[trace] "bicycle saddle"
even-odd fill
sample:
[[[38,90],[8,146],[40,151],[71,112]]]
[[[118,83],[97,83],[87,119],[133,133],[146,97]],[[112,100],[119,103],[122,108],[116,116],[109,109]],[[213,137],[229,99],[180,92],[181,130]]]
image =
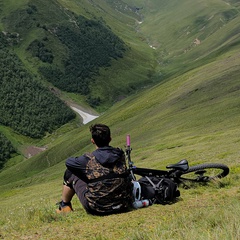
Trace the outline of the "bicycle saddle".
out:
[[[171,164],[165,167],[168,169],[171,169],[169,168],[182,171],[187,171],[189,168],[188,161],[185,159],[182,160],[175,164]]]

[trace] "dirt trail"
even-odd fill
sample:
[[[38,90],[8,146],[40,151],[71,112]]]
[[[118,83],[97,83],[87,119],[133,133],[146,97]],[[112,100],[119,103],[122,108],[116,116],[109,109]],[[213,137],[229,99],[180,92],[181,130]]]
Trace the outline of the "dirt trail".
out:
[[[70,106],[71,108],[72,109],[76,112],[81,116],[83,120],[83,124],[87,124],[89,122],[97,118],[98,117],[97,115],[93,115],[84,111],[79,108],[75,106]]]

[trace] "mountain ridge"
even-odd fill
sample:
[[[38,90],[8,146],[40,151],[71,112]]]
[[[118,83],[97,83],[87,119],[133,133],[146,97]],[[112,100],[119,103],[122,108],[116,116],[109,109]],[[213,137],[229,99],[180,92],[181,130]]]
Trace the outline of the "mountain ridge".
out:
[[[124,39],[125,49],[123,55],[120,54],[118,60],[112,62],[111,66],[100,69],[99,74],[93,73],[95,78],[89,85],[93,95],[87,96],[88,102],[96,106],[101,102],[101,96],[108,97],[109,91],[113,91],[115,100],[123,99],[132,92],[141,90],[136,85],[145,87],[150,85],[154,82],[163,82],[167,81],[172,77],[180,75],[200,66],[205,65],[212,62],[220,56],[231,49],[238,48],[238,32],[236,28],[239,20],[237,8],[232,5],[225,5],[221,3],[213,1],[210,5],[215,3],[215,8],[206,9],[206,12],[198,14],[194,17],[192,22],[186,22],[186,18],[190,20],[199,7],[203,11],[205,2],[201,2],[198,8],[188,0],[181,3],[174,1],[169,2],[163,1],[159,3],[153,0],[150,5],[143,1],[125,1],[129,3],[127,4],[122,1],[116,2],[103,1],[101,6],[97,1],[77,1],[79,2],[53,1],[49,2],[47,15],[43,15],[44,19],[43,23],[40,22],[40,14],[45,9],[44,2],[41,4],[34,0],[22,2],[22,8],[15,8],[14,13],[7,12],[3,19],[3,23],[8,26],[12,33],[3,32],[2,35],[6,37],[5,46],[9,41],[13,46],[15,51],[27,68],[35,74],[37,69],[33,69],[29,60],[31,55],[35,56],[33,59],[34,64],[45,63],[38,69],[47,69],[46,73],[49,73],[49,82],[64,78],[64,72],[51,65],[55,58],[61,59],[50,50],[51,35],[57,35],[59,26],[54,23],[59,21],[60,15],[64,15],[60,24],[67,21],[74,25],[73,27],[79,28],[78,24],[82,24],[83,30],[89,32],[92,25],[101,26],[97,24],[109,24],[113,16],[119,28],[108,27],[123,36],[122,28],[126,25],[127,20],[131,19],[131,24],[125,29],[128,33],[132,27],[133,34]],[[148,69],[147,65],[141,65],[146,74],[134,72],[134,64],[140,66],[137,56],[142,57],[139,50],[141,46],[139,40],[139,38],[142,42],[146,49],[151,52],[151,59],[154,55],[155,61],[154,65],[150,62],[152,70]],[[160,21],[170,30],[167,36],[159,35],[163,42],[165,38],[169,38],[169,45],[164,46],[150,45],[158,36],[152,25]],[[86,100],[84,96],[80,97],[72,94],[67,93],[59,94],[60,91],[45,80],[38,73],[37,78],[55,94],[66,102],[69,101],[69,97],[83,104]],[[194,46],[187,50],[183,49],[181,54],[180,54],[178,45],[182,43],[181,39],[176,47],[171,47],[173,53],[167,54],[170,45],[175,44],[179,39],[172,38],[171,35],[176,37],[185,38],[189,35],[189,39],[192,39]],[[133,74],[145,78],[142,83],[138,81],[134,83],[129,83],[129,78]],[[184,22],[179,23],[180,28],[176,32],[176,19],[172,19],[171,14],[174,13]],[[227,32],[216,41],[213,41],[226,30],[225,25],[231,26]],[[116,84],[114,77],[121,74],[122,81]],[[66,45],[56,49],[62,49],[61,54],[68,51]],[[20,26],[20,34],[13,31],[17,24]],[[188,7],[192,9],[184,16],[180,15]],[[133,48],[133,36],[137,39],[136,44],[140,46]],[[76,30],[67,24],[66,29],[71,32]],[[216,19],[215,15],[225,17],[225,21]],[[57,82],[60,86],[62,83],[71,87],[65,80]],[[75,79],[74,74],[70,75],[66,75],[66,79]],[[82,86],[85,92],[89,87],[83,82]],[[79,70],[70,62],[65,66],[73,66],[77,71]],[[40,40],[34,37],[35,32],[39,32],[36,36],[41,36]],[[127,58],[134,56],[131,65]],[[112,90],[114,85],[118,85],[119,90]],[[64,38],[72,44],[67,38],[68,34],[63,33]],[[27,29],[26,26],[33,32],[31,35]],[[43,34],[50,31],[50,35],[46,36]],[[19,16],[22,16],[22,21],[18,22]],[[160,30],[166,31],[160,24]],[[183,47],[187,48],[188,43],[187,41]],[[15,144],[16,149],[19,149],[19,144]],[[85,18],[90,16],[94,19],[93,20]],[[191,33],[194,26],[198,27]],[[8,6],[13,6],[11,0]],[[20,35],[25,36],[22,41]],[[143,20],[140,25],[138,20]],[[224,25],[219,27],[219,22]],[[166,53],[162,54],[165,47]],[[154,19],[153,23],[148,19]],[[81,35],[73,35],[74,38]],[[103,19],[102,13],[106,14]],[[73,49],[72,53],[78,52]],[[28,18],[27,25],[24,24]],[[89,27],[84,30],[84,26]],[[145,26],[149,26],[149,31]],[[132,54],[134,50],[136,55]],[[136,63],[132,64],[135,59]],[[209,33],[207,29],[211,29]],[[85,7],[78,7],[81,5]],[[10,17],[18,15],[17,17]],[[23,54],[25,50],[26,55]]]
[[[35,81],[43,85],[46,93],[57,103],[57,98],[64,95],[62,101],[77,101],[82,105],[90,104],[95,107],[103,106],[102,111],[114,103],[112,101],[118,101],[137,89],[136,84],[124,81],[118,81],[119,75],[122,79],[131,72],[129,68],[139,68],[130,57],[140,55],[136,50],[132,51],[122,40],[112,33],[111,27],[107,26],[101,16],[96,17],[96,8],[91,8],[92,13],[78,5],[77,9],[81,13],[76,13],[61,5],[66,2],[49,1],[45,2],[30,0],[16,4],[11,1],[1,1],[1,44],[2,51],[7,57],[2,58],[1,67],[5,75],[1,91],[1,101],[5,104],[1,105],[1,112],[6,111],[6,114],[1,114],[0,124],[12,127],[14,131],[35,138],[40,138],[48,134],[60,126],[72,120],[74,115],[66,106],[63,102],[59,101],[58,109],[62,108],[62,115],[66,114],[66,120],[57,120],[53,113],[47,109],[50,104],[41,100],[45,98],[35,87],[31,87],[31,92],[26,94],[27,88],[23,86],[22,99],[16,93],[13,98],[5,99],[9,95],[5,90],[11,87],[11,91],[17,93],[16,87],[12,86],[12,73],[16,73],[14,77],[15,85],[19,87],[24,83],[27,75],[32,80],[31,85],[36,85]],[[133,80],[141,87],[151,77],[151,71],[144,67],[141,73],[137,73]],[[31,116],[32,110],[36,113],[41,121]],[[37,95],[42,104],[36,102],[32,95]],[[23,111],[21,115],[27,117],[16,118],[16,113]],[[109,78],[109,70],[112,66],[112,74],[113,80]],[[38,109],[40,105],[45,107],[45,113]],[[39,127],[39,124],[52,125],[51,127]],[[13,143],[17,152],[20,148],[18,144]],[[73,92],[80,92],[81,96],[76,94],[72,100]],[[63,94],[56,94],[60,89],[64,90]],[[49,124],[47,119],[53,119],[53,123]],[[29,117],[31,123],[27,124],[28,120],[22,120]],[[127,60],[119,61],[124,55]],[[84,1],[83,5],[87,5],[89,1]],[[103,8],[97,4],[97,9]],[[30,130],[30,125],[35,126]],[[33,110],[33,104],[37,109]],[[126,50],[130,53],[125,54]]]

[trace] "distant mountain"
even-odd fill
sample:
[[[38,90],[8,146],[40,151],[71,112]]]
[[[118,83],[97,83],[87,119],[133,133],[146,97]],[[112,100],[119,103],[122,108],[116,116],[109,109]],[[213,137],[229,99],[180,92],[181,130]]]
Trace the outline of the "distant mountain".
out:
[[[0,65],[0,124],[11,128],[18,133],[35,138],[40,138],[73,119],[75,115],[70,108],[55,95],[56,91],[52,91],[54,87],[62,91],[79,94],[85,97],[87,103],[94,107],[107,105],[111,105],[115,101],[128,95],[150,77],[146,76],[141,77],[138,73],[131,73],[137,65],[129,56],[133,57],[137,54],[118,36],[112,30],[110,26],[105,21],[102,7],[97,4],[89,4],[89,1],[83,1],[81,5],[74,6],[70,9],[58,2],[51,0],[36,1],[36,0],[16,3],[5,1],[1,2],[0,47],[1,54]],[[121,72],[129,73],[129,77],[136,75],[133,80],[125,78],[122,82]],[[116,15],[116,10],[109,7],[107,15]],[[138,16],[129,7],[130,18]],[[117,24],[125,25],[111,16]],[[109,82],[105,75],[114,77]],[[121,83],[117,84],[120,78]],[[110,5],[106,2],[106,7]],[[117,64],[121,60],[120,66]],[[136,84],[131,84],[134,80]],[[99,10],[103,12],[98,14]]]
[[[82,101],[100,111],[104,111],[117,102],[144,88],[168,81],[192,70],[212,62],[227,53],[239,49],[239,2],[232,0],[220,1],[162,0],[153,0],[149,1],[137,0],[114,1],[102,0],[55,1],[51,0],[31,0],[15,2],[7,1],[2,1],[0,13],[1,19],[0,25],[1,39],[0,49],[2,58],[0,64],[1,87],[0,92],[0,125],[7,126],[21,134],[35,138],[40,138],[72,120],[76,116],[60,98],[61,94],[56,94],[56,90],[74,101]]]
[[[5,2],[3,5],[2,29],[9,43],[22,61],[24,62],[24,66],[44,80],[48,81],[56,87],[63,91],[79,93],[86,96],[87,102],[94,107],[106,104],[110,105],[119,98],[127,95],[137,88],[138,85],[142,86],[150,76],[141,76],[142,72],[134,73],[133,72],[137,64],[133,58],[137,58],[138,53],[133,50],[126,41],[115,33],[126,27],[129,31],[130,27],[125,22],[121,22],[115,15],[119,13],[118,9],[113,9],[111,1],[103,1],[103,6],[95,1],[82,1],[79,5],[70,1],[71,6],[66,7],[64,2],[49,1],[45,0],[41,1],[31,0],[26,3],[20,3],[16,6],[12,6],[11,3]],[[137,10],[129,8],[124,16],[129,19],[139,16],[133,11]],[[122,73],[125,75],[127,70],[130,79],[123,79],[117,75]],[[131,35],[136,37],[136,33],[131,30]],[[111,76],[116,79],[107,79],[106,76]],[[149,64],[144,64],[145,68],[149,68]],[[152,69],[145,69],[145,74]],[[111,24],[107,23],[109,17],[111,20]],[[136,20],[131,20],[130,26]],[[136,81],[134,74],[139,77]],[[107,90],[110,86],[112,90]],[[118,74],[112,74],[117,71]],[[120,85],[117,81],[121,81]]]

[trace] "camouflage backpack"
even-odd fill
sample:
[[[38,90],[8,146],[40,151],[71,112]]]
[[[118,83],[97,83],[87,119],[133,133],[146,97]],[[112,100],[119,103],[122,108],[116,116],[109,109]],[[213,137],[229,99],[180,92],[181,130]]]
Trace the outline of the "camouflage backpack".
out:
[[[111,166],[111,168],[107,168],[101,165],[95,158],[94,154],[85,154],[89,159],[88,163],[86,167],[86,175],[88,179],[88,189],[85,196],[88,201],[90,207],[96,211],[100,213],[106,213],[119,212],[125,210],[129,208],[132,202],[132,186],[128,171],[126,166],[125,157],[123,153],[122,158],[117,161],[115,165]]]

